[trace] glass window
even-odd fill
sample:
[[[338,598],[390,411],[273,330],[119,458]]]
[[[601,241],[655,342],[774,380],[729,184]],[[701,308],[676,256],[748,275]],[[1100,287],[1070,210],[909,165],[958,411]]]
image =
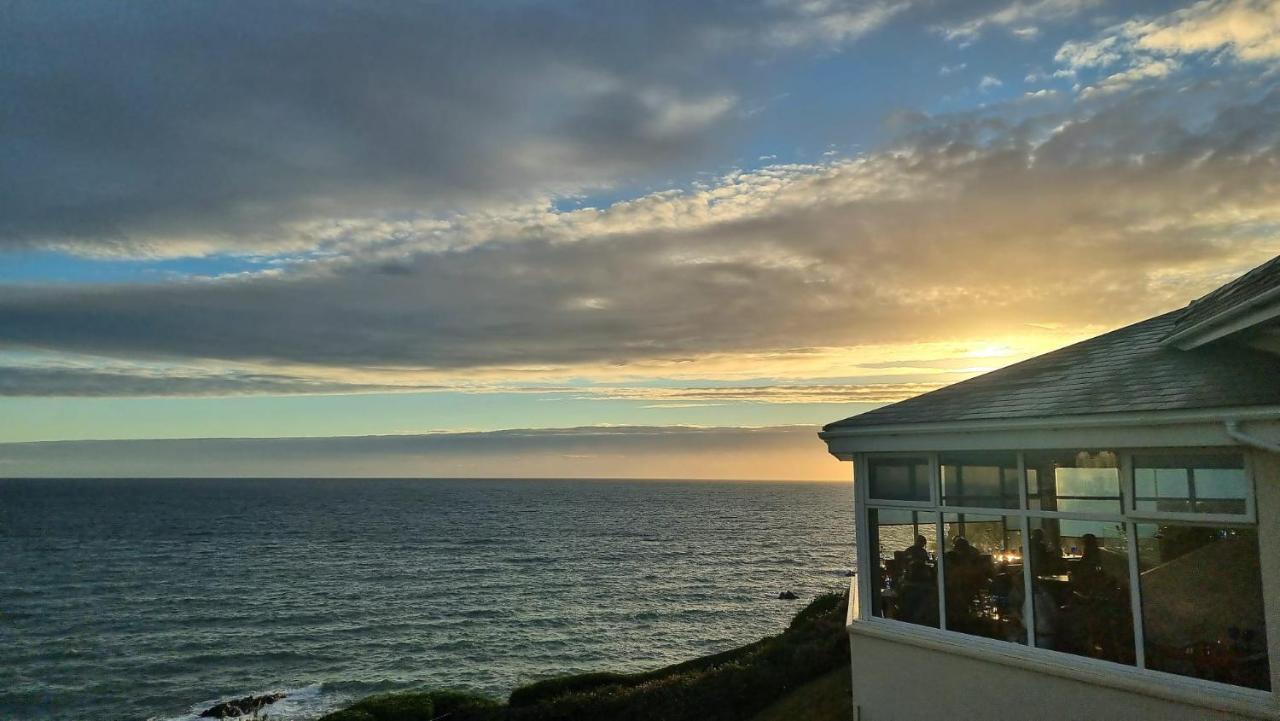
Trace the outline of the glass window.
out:
[[[1025,457],[1029,509],[1038,510],[1083,513],[1118,513],[1122,512],[1118,457],[1113,451],[1060,451],[1028,453]]]
[[[1033,598],[1032,609],[1037,647],[1128,664],[1135,664],[1127,543],[1122,523],[1050,518],[1031,518],[1028,545]]]
[[[942,501],[944,505],[957,506],[1003,508],[1018,508],[1020,503],[1018,484],[1018,467],[1016,454],[982,452],[945,454],[940,458],[942,482]]]
[[[1163,455],[1138,455],[1133,458],[1135,493],[1135,511],[1146,512],[1197,513],[1244,515],[1247,511],[1248,485],[1241,454],[1185,455],[1167,454]]]
[[[1270,691],[1270,677],[1256,529],[1164,524],[1137,524],[1140,583],[1146,666],[1151,669]]]
[[[872,615],[938,628],[938,601],[936,575],[936,515],[931,512],[870,508],[868,512],[869,537],[874,547],[872,556],[877,562],[872,581]]]
[[[944,514],[944,588],[946,603],[946,629],[975,635],[1026,644],[1026,629],[1023,616],[1025,594],[1020,523],[1016,517],[969,514]]]
[[[871,457],[869,461],[870,484],[868,493],[872,499],[887,500],[927,502],[932,501],[929,485],[930,481],[930,463],[926,457]]]

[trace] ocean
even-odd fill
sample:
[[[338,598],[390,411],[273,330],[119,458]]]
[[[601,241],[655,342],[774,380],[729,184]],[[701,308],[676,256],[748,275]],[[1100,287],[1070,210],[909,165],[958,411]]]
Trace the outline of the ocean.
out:
[[[502,697],[516,686],[547,676],[596,670],[639,671],[730,648],[782,630],[792,615],[818,593],[845,590],[854,552],[850,484],[674,481],[314,479],[85,480],[0,480],[0,719],[187,720],[219,700],[279,690],[290,696],[271,707],[271,720],[308,720],[361,695],[420,687],[465,688]],[[797,592],[801,601],[777,600],[783,589]]]

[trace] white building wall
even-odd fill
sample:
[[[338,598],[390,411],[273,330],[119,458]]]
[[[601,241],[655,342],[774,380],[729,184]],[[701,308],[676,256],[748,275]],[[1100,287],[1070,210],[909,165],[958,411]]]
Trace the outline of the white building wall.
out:
[[[857,721],[1126,721],[1204,721],[1208,719],[1235,721],[1259,717],[1231,714],[1058,676],[853,633],[851,637],[853,693]]]

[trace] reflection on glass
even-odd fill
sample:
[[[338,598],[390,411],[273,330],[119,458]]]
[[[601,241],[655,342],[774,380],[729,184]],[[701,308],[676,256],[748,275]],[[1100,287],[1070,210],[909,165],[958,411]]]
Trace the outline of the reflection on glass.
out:
[[[1017,518],[970,514],[944,514],[944,586],[946,602],[946,629],[1018,643],[1026,643],[1026,631],[1023,615],[1024,590],[1021,533]]]
[[[1154,512],[1205,513],[1242,515],[1246,513],[1247,483],[1243,465],[1243,458],[1240,454],[1186,455],[1163,454],[1134,456],[1135,510]]]
[[[869,508],[868,517],[873,558],[879,559],[872,582],[872,615],[938,628],[938,602],[936,576],[936,536],[935,513]]]
[[[881,458],[871,457],[868,462],[870,478],[869,494],[871,498],[883,500],[912,501],[928,502],[932,500],[929,488],[930,466],[927,458],[919,457],[893,457]]]
[[[1137,534],[1146,665],[1152,669],[1258,689],[1271,690],[1256,530],[1185,525],[1137,524]]]
[[[1132,611],[1130,598],[1127,543],[1121,523],[1039,518],[1030,520],[1029,554],[1033,599],[1033,621],[1037,646],[1069,653],[1128,664],[1135,664]]]
[[[944,505],[976,507],[1015,508],[1019,507],[1018,468],[1016,454],[1007,452],[969,452],[945,454],[941,457],[942,499]]]
[[[1122,511],[1121,502],[1118,458],[1116,453],[1109,451],[1059,451],[1028,453],[1025,457],[1029,509],[1036,510],[1093,513],[1118,513]]]

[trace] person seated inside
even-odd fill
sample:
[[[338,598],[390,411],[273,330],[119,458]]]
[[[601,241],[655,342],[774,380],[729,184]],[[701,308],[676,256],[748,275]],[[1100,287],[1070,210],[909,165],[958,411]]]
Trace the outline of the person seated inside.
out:
[[[946,582],[949,624],[955,624],[957,628],[962,628],[970,619],[975,601],[993,575],[991,565],[985,561],[983,556],[965,537],[957,537],[952,542],[952,549],[946,553]]]
[[[901,592],[900,619],[912,623],[931,625],[936,625],[936,582],[934,572],[927,549],[927,538],[918,534],[914,544],[902,552],[904,563],[900,585]]]
[[[952,543],[952,550],[947,553],[947,563],[958,571],[964,570],[977,569],[982,565],[982,555],[965,537],[956,537]]]
[[[1083,548],[1082,556],[1070,571],[1071,594],[1064,610],[1065,626],[1071,630],[1070,637],[1062,639],[1072,651],[1099,658],[1127,662],[1132,654],[1132,624],[1128,609],[1128,595],[1120,580],[1110,575],[1104,567],[1102,550],[1095,534],[1087,533],[1081,537]]]
[[[904,556],[908,564],[915,561],[927,564],[930,560],[927,548],[927,538],[923,535],[917,535],[913,545],[904,550]]]
[[[1062,561],[1060,551],[1050,546],[1045,537],[1043,529],[1037,528],[1031,531],[1030,538],[1030,552],[1032,572],[1036,575],[1045,575],[1057,572],[1061,567]]]
[[[1076,563],[1071,571],[1071,579],[1073,587],[1076,591],[1084,593],[1094,593],[1108,585],[1109,580],[1103,568],[1101,549],[1096,536],[1091,533],[1086,533],[1081,538],[1083,549],[1081,557]]]

